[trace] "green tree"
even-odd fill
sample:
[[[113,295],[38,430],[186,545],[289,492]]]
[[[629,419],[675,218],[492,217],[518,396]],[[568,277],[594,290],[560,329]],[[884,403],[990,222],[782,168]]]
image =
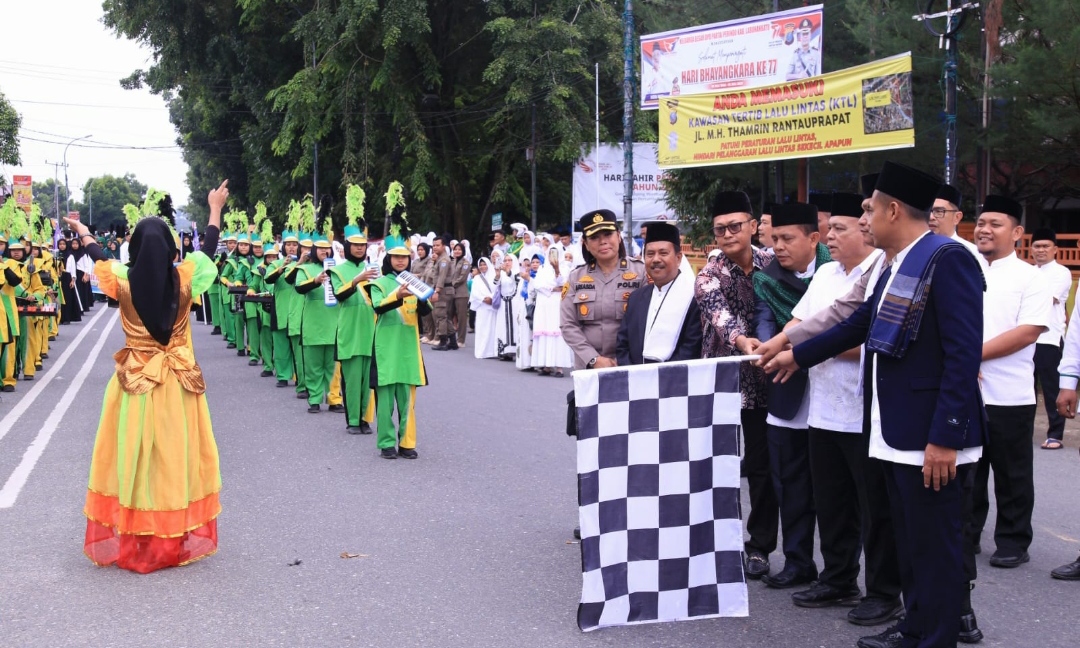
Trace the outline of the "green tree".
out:
[[[2,92],[0,92],[0,164],[16,166],[21,164],[19,149],[19,141],[18,137],[22,119],[20,115],[8,101]],[[2,176],[0,176],[0,185],[5,184]]]
[[[88,205],[80,209],[80,218],[98,230],[110,229],[117,226],[122,227],[126,220],[122,210],[125,204],[141,205],[147,190],[147,186],[139,182],[133,174],[129,173],[122,176],[105,175],[88,179],[81,190]],[[90,208],[92,204],[92,219]]]
[[[32,182],[33,199],[41,208],[43,215],[49,218],[57,218],[56,204],[58,199],[60,213],[65,216],[67,212],[67,201],[68,193],[63,183],[58,183],[51,177],[42,182]],[[72,210],[77,209],[76,203],[72,203]]]

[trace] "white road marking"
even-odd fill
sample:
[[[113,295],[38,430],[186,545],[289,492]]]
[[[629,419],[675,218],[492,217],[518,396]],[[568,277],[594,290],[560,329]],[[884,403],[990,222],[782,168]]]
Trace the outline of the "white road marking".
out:
[[[43,376],[39,373],[37,377],[38,379],[22,399],[20,399],[4,417],[0,422],[0,441],[4,438],[14,427],[19,418],[33,405],[35,401],[53,379],[57,376],[68,360],[74,353],[99,319],[107,313],[116,310],[102,307],[99,313],[92,318],[60,356],[54,365],[50,366]]]
[[[44,422],[40,431],[24,455],[22,460],[0,490],[0,509],[12,507],[38,461],[43,454],[52,436],[81,388],[107,341],[109,334],[119,319],[119,313],[111,309],[103,309],[91,322],[92,326],[106,311],[113,314],[92,350],[85,358],[81,368],[53,409],[50,415]],[[68,353],[78,346],[80,340],[78,337],[75,342],[65,353],[61,360],[65,360]],[[86,330],[79,337],[86,334]],[[57,369],[61,366],[58,362]]]

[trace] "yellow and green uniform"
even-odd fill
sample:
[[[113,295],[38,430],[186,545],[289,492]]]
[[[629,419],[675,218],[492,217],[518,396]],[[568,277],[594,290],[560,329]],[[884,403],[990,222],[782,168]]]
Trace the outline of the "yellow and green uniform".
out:
[[[235,299],[234,295],[230,294],[227,289],[231,287],[246,285],[245,267],[241,262],[242,258],[238,251],[234,251],[226,261],[221,274],[221,282],[226,288],[222,296],[227,308],[225,315],[229,322],[229,330],[226,338],[229,343],[235,344],[238,350],[246,350],[245,337],[245,324],[243,307],[238,311],[233,310]]]
[[[371,399],[370,377],[376,318],[370,297],[366,290],[368,282],[364,281],[354,287],[350,283],[367,268],[365,263],[346,260],[332,268],[329,274],[335,296],[338,301],[339,318],[337,340],[337,357],[340,363],[347,420],[347,426],[359,427],[362,421],[371,422],[369,410]]]
[[[40,323],[30,322],[31,318],[23,316],[19,318],[19,329],[21,333],[18,339],[17,348],[19,366],[15,367],[16,371],[21,371],[23,376],[32,379],[36,373],[36,366],[40,364],[42,348],[42,327]],[[28,263],[9,260],[14,264],[14,268],[20,277],[20,283],[15,292],[17,297],[34,299],[43,303],[45,296],[45,287],[42,283],[38,272],[29,272]]]
[[[274,366],[274,351],[272,329],[273,317],[271,311],[273,304],[268,307],[262,304],[254,304],[257,308],[259,328],[259,357],[263,363],[264,372],[273,372]],[[264,257],[252,268],[251,292],[273,294],[273,285],[267,283],[265,277],[269,268],[268,260]]]
[[[334,372],[334,359],[337,330],[338,308],[325,305],[323,285],[315,280],[324,271],[321,264],[309,262],[299,265],[295,280],[295,287],[300,296],[301,316],[302,322],[300,332],[302,347],[304,370],[304,384],[307,392],[309,405],[321,405],[329,389]]]
[[[257,364],[261,357],[260,317],[261,305],[250,302],[244,302],[242,306],[242,314],[246,335],[246,347],[240,347],[238,342],[238,348],[246,348],[252,359]],[[240,257],[239,262],[242,269],[242,285],[248,286],[247,294],[254,294],[253,286],[256,282],[255,274],[253,268],[259,260],[252,256],[247,257]]]
[[[2,382],[5,387],[14,387],[17,379],[16,369],[17,346],[20,335],[20,321],[15,300],[16,292],[21,282],[21,277],[15,268],[18,263],[11,259],[4,259],[0,265],[0,307],[3,311],[2,322],[0,330],[3,334],[2,360],[3,372]]]
[[[419,339],[419,319],[431,311],[430,304],[411,295],[401,299],[396,295],[399,285],[393,275],[386,275],[371,284],[370,296],[376,316],[373,359],[371,375],[376,395],[376,406],[378,421],[378,449],[389,449],[397,446],[402,449],[414,449],[416,445],[415,398],[416,387],[428,384]],[[398,426],[396,432],[393,423],[395,404],[398,412]]]

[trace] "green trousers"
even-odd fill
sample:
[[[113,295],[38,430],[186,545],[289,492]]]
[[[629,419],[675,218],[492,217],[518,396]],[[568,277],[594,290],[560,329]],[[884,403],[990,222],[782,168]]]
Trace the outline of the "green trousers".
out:
[[[246,324],[247,338],[247,347],[251,358],[257,360],[261,360],[261,344],[260,323],[257,315],[252,317],[243,317]]]
[[[415,417],[414,415],[416,386],[394,383],[394,384],[376,386],[376,408],[378,421],[377,446],[380,450],[397,447],[408,449],[415,449],[416,443]],[[395,405],[398,413],[398,428],[395,432],[393,420]]]
[[[275,330],[271,332],[272,337],[274,370],[278,381],[288,381],[292,379],[295,370],[291,343],[286,330]]]
[[[290,335],[289,338],[292,354],[296,379],[296,391],[298,394],[306,390],[306,385],[305,368],[303,358],[303,347],[301,343],[301,339],[299,335],[295,336]]]
[[[232,301],[232,296],[228,294],[227,289],[224,289],[220,295],[220,320],[219,320],[223,336],[228,343],[236,343],[234,328],[234,317],[231,311]]]
[[[335,368],[335,345],[303,345],[304,379],[305,386],[308,393],[308,405],[321,405],[328,391],[330,383],[333,377]]]
[[[348,426],[358,427],[363,419],[364,414],[368,408],[371,394],[370,379],[371,356],[357,356],[352,358],[341,360],[342,390]]]
[[[220,300],[220,293],[208,293],[203,295],[202,299],[204,300],[205,310],[210,316],[210,323],[215,327],[220,327],[220,321],[219,314],[220,310],[219,306]]]
[[[274,370],[273,351],[273,345],[274,343],[270,324],[260,321],[260,357],[263,363],[264,370]]]

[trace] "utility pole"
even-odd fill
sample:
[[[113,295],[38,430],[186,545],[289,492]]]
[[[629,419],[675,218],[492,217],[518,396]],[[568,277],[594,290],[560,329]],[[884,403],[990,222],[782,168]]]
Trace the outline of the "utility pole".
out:
[[[92,190],[93,180],[91,179],[87,186],[88,203],[89,207],[88,222],[87,224],[89,228],[92,224]]]
[[[57,219],[61,218],[60,213],[58,190],[58,167],[65,166],[65,176],[67,175],[66,168],[66,162],[64,163],[53,162],[51,163],[46,160],[45,164],[54,166],[54,208]]]
[[[533,102],[531,112],[532,121],[531,138],[531,144],[527,152],[527,157],[531,164],[531,231],[537,232],[537,138],[536,115],[536,106]]]
[[[944,166],[946,184],[954,184],[956,175],[958,138],[956,124],[957,84],[957,37],[969,18],[979,7],[978,2],[963,2],[954,6],[954,0],[946,0],[945,12],[930,13],[935,3],[934,0],[927,0],[924,13],[913,16],[914,20],[920,21],[928,32],[939,39],[939,49],[946,49],[946,61],[943,68],[943,77],[946,89],[945,96],[945,142],[946,148]],[[929,21],[937,18],[945,18],[945,29],[939,33],[932,27]]]
[[[313,200],[317,206],[319,202],[318,173],[318,142],[316,138],[313,142]],[[316,45],[313,38],[312,47],[312,68],[314,71],[317,67],[317,57]]]
[[[633,169],[633,148],[635,83],[634,64],[635,43],[634,38],[633,0],[624,0],[624,78],[623,82],[624,98],[623,132],[624,162],[623,181],[624,187],[623,206],[624,230],[628,255],[632,253],[632,208],[634,184]]]

